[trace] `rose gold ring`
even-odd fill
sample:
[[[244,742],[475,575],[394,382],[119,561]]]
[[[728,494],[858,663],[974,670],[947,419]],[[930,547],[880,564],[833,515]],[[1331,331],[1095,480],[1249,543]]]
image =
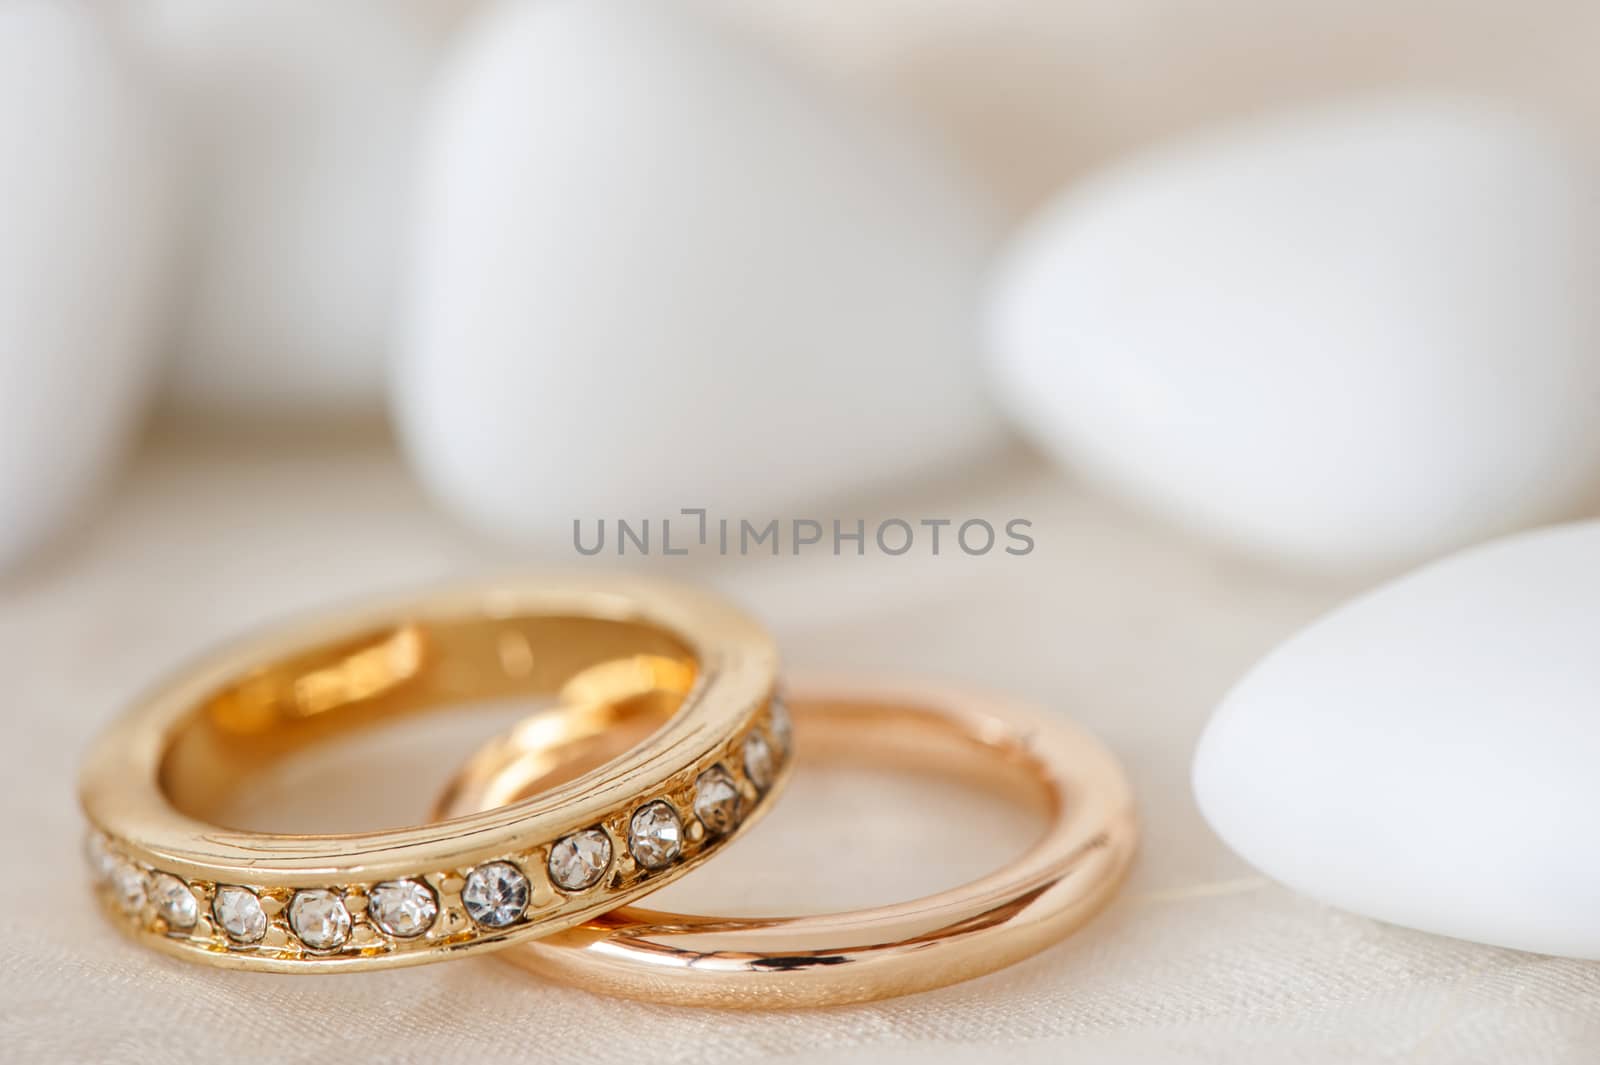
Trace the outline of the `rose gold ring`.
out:
[[[1042,950],[1082,925],[1115,893],[1135,852],[1137,831],[1130,790],[1118,760],[1088,734],[1049,715],[985,695],[934,688],[851,683],[790,688],[798,772],[808,763],[859,761],[947,773],[999,785],[1009,794],[1040,807],[1049,820],[1045,834],[1014,863],[964,886],[905,903],[818,916],[746,918],[673,914],[629,906],[503,952],[500,956],[545,977],[608,994],[677,1004],[743,1008],[785,1008],[865,1001],[929,990],[997,970]],[[440,817],[460,816],[512,800],[538,787],[553,753],[539,738],[550,731],[530,727],[485,747],[448,789],[435,812]]]

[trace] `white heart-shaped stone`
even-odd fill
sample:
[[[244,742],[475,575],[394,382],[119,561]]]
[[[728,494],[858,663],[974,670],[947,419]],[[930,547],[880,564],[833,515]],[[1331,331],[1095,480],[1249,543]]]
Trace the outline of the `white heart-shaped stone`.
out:
[[[649,517],[699,505],[762,521],[830,496],[938,468],[996,438],[975,358],[975,308],[990,236],[985,215],[943,159],[903,128],[836,100],[684,5],[593,2],[502,5],[473,29],[445,73],[425,139],[415,270],[393,400],[408,449],[432,492],[467,518],[504,537],[570,543],[573,519]]]
[[[175,333],[169,396],[182,413],[212,421],[301,422],[382,414],[386,395],[386,368],[410,193],[418,110],[456,0],[276,0],[265,4],[220,5],[207,0],[133,0],[124,9],[130,29],[162,82],[188,164],[191,188],[184,207],[188,259]]]
[[[1151,509],[1215,537],[1292,562],[1340,568],[1413,560],[1574,511],[1600,486],[1600,330],[1594,308],[1600,247],[1589,174],[1539,129],[1486,104],[1450,99],[1404,98],[1287,115],[1187,139],[1127,162],[1065,193],[1026,228],[997,274],[988,318],[998,394],[1031,435],[1061,462]]]
[[[1203,736],[1193,766],[1199,807],[1218,834],[1248,862],[1297,890],[1344,909],[1431,932],[1546,953],[1600,959],[1600,607],[1600,523],[1590,522],[1526,533],[1478,547],[1422,568],[1335,611],[1272,652],[1226,696]]]
[[[121,454],[157,371],[157,336],[167,281],[173,219],[168,148],[146,84],[128,64],[96,5],[56,0],[21,0],[0,4],[0,569],[38,548],[89,501]]]

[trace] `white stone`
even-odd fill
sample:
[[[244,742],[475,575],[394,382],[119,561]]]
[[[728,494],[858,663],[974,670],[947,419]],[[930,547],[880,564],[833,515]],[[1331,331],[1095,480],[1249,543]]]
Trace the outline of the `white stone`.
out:
[[[119,459],[141,415],[159,354],[158,333],[171,253],[170,161],[149,92],[106,31],[98,5],[39,0],[0,3],[0,442],[0,570],[36,550],[87,508]]]
[[[1404,98],[1324,111],[1305,111],[1173,143],[1068,190],[1027,227],[996,273],[988,316],[993,375],[1000,395],[1027,432],[1066,467],[1203,533],[1282,559],[1331,567],[1368,565],[1425,556],[1570,511],[1600,487],[1600,363],[1594,299],[1600,243],[1591,206],[1593,179],[1539,130],[1485,103]]]
[[[743,757],[745,774],[758,789],[764,791],[771,785],[774,777],[775,765],[771,747],[759,731],[752,731],[747,736],[743,745]]]
[[[1246,860],[1291,887],[1348,910],[1413,928],[1533,951],[1600,959],[1600,733],[1600,652],[1600,523],[1590,522],[1515,536],[1445,559],[1368,594],[1320,620],[1275,650],[1227,695],[1204,734],[1195,757],[1194,785],[1200,808],[1217,833]]]
[[[168,390],[178,408],[220,422],[239,419],[301,421],[382,412],[385,392],[385,365],[411,188],[415,129],[424,88],[439,49],[441,0],[281,0],[229,9],[204,0],[136,0],[124,10],[150,64],[162,78],[191,167],[192,193],[185,205],[188,258]]]
[[[505,927],[519,920],[527,908],[530,895],[530,885],[525,875],[514,865],[508,862],[493,862],[476,868],[467,876],[462,892],[462,901],[469,915],[476,923],[492,928]]]
[[[976,310],[991,232],[985,211],[927,143],[858,101],[838,100],[685,5],[598,1],[501,5],[473,29],[444,72],[424,140],[413,275],[395,378],[394,405],[408,450],[429,489],[458,513],[497,535],[572,549],[574,518],[661,518],[698,505],[761,520],[830,497],[945,467],[994,441],[998,426],[983,397],[976,351]],[[682,518],[673,545],[681,549],[695,522]]]
[[[740,819],[742,799],[737,786],[731,775],[719,764],[700,774],[696,781],[693,805],[695,815],[712,834],[726,834],[736,827]]]
[[[555,885],[566,891],[579,891],[587,889],[599,881],[611,863],[612,848],[609,836],[600,828],[589,828],[565,837],[552,846],[547,865],[550,878]]]
[[[373,922],[382,930],[399,938],[411,938],[426,932],[433,922],[438,912],[437,900],[432,888],[419,880],[402,880],[382,883],[375,886],[369,896],[369,914]]]
[[[322,889],[296,891],[288,908],[290,926],[304,944],[314,950],[336,950],[348,940],[351,929],[351,917],[341,895],[333,891]]]
[[[653,801],[638,809],[630,819],[629,838],[629,850],[641,867],[652,870],[663,868],[672,863],[681,852],[683,833],[681,820],[671,805],[663,801]]]
[[[224,886],[217,889],[212,906],[212,914],[218,924],[231,939],[241,943],[252,943],[260,940],[266,931],[268,922],[258,897],[249,889],[236,886]]]
[[[144,907],[147,897],[146,877],[143,871],[132,863],[120,862],[111,872],[110,885],[114,898],[121,909],[129,915],[138,914]]]
[[[167,873],[157,873],[150,878],[149,895],[158,913],[171,928],[181,930],[191,928],[198,920],[198,903],[189,885],[179,878]]]

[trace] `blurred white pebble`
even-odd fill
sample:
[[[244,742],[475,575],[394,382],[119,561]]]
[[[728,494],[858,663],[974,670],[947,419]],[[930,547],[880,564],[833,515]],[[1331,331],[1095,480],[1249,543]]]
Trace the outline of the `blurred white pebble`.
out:
[[[1598,243],[1589,176],[1538,129],[1487,103],[1421,96],[1310,110],[1187,140],[1130,162],[1058,198],[1021,235],[994,282],[988,323],[994,376],[1003,399],[1034,438],[1063,464],[1197,530],[1285,560],[1329,567],[1362,566],[1419,557],[1569,511],[1600,489],[1600,336],[1594,316]]]
[[[454,5],[446,0],[280,0],[258,4],[218,4],[207,0],[137,0],[123,12],[164,83],[179,126],[194,187],[185,205],[188,251],[170,390],[181,411],[213,420],[302,421],[383,411],[386,355],[411,182],[417,112]]]
[[[1600,624],[1600,523],[1586,522],[1516,536],[1437,562],[1344,606],[1276,649],[1227,695],[1204,733],[1194,760],[1194,786],[1200,808],[1216,832],[1246,860],[1287,885],[1333,905],[1409,927],[1530,951],[1600,959],[1600,854],[1591,843],[1600,836],[1600,741],[1595,702],[1600,676],[1594,636]]]
[[[171,185],[167,147],[147,93],[92,5],[64,0],[10,0],[0,5],[0,568],[17,563],[78,513],[107,478],[137,422],[157,364],[157,341],[170,262]]]
[[[938,468],[997,439],[997,422],[982,398],[975,320],[991,233],[988,213],[929,144],[856,103],[836,100],[685,5],[593,1],[502,5],[472,29],[445,72],[426,134],[415,264],[393,403],[410,452],[432,492],[466,518],[503,537],[570,543],[573,518],[648,517],[706,505],[758,520],[839,493]]]

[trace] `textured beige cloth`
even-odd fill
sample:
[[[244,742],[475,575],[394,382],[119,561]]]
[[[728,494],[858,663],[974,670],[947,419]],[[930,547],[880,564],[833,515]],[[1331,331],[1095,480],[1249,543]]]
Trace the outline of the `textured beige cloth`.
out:
[[[649,1006],[544,984],[490,958],[384,973],[302,978],[214,971],[155,956],[122,941],[94,909],[82,879],[74,782],[81,749],[130,694],[203,646],[265,619],[366,591],[525,561],[601,564],[587,559],[526,560],[480,542],[431,510],[387,453],[230,455],[210,449],[144,458],[90,531],[0,590],[0,647],[7,679],[1,785],[8,828],[0,900],[6,958],[0,979],[0,1059],[17,1062],[296,1060],[665,1062],[762,1060],[1090,1062],[1590,1062],[1600,1059],[1600,966],[1510,952],[1409,932],[1329,910],[1259,879],[1211,836],[1190,800],[1187,762],[1207,712],[1235,675],[1284,634],[1349,591],[1223,559],[1071,491],[1026,460],[876,506],[863,515],[1025,517],[1033,521],[1039,549],[1029,557],[653,561],[656,572],[714,582],[773,625],[792,667],[927,672],[1014,692],[1087,723],[1127,759],[1147,824],[1144,852],[1121,899],[1083,933],[1025,964],[964,985],[883,1004],[784,1014],[733,1014]],[[1025,841],[1029,824],[988,798],[839,772],[800,778],[773,818],[721,860],[670,889],[674,904],[819,909],[890,899],[961,881]],[[444,765],[366,781],[406,815],[421,815]],[[494,725],[468,715],[443,735],[464,753]],[[849,847],[835,851],[828,815],[848,812]],[[328,792],[339,817],[360,817],[337,787]]]

